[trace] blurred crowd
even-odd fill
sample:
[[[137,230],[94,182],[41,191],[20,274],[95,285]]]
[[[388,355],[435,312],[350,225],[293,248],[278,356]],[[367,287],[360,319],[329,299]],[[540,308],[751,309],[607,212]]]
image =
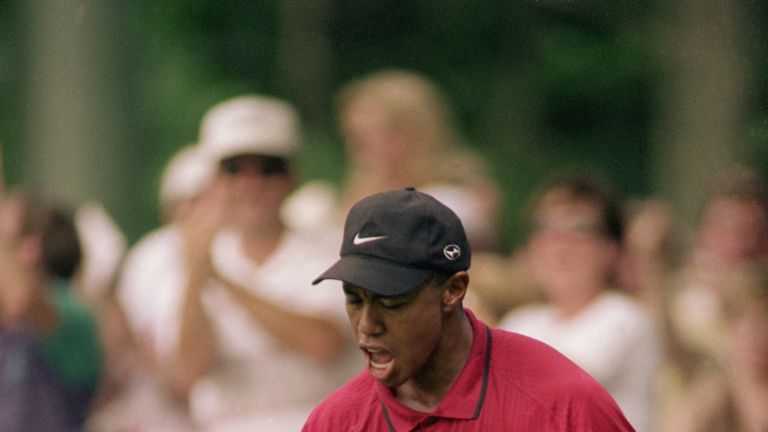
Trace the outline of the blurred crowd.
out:
[[[535,192],[526,212],[527,243],[510,252],[501,252],[502,194],[484,158],[464,145],[449,103],[438,87],[426,77],[407,70],[381,70],[347,84],[338,92],[336,118],[346,149],[344,180],[338,185],[320,180],[298,184],[295,160],[302,147],[301,120],[291,103],[264,95],[243,95],[217,103],[201,117],[197,142],[182,146],[166,165],[157,195],[163,224],[131,246],[104,208],[96,203],[62,203],[20,186],[0,192],[0,431],[298,431],[313,406],[363,367],[347,321],[342,290],[309,283],[338,257],[344,214],[358,199],[376,192],[413,186],[450,206],[464,223],[473,251],[467,307],[489,324],[537,338],[555,347],[603,384],[639,432],[768,431],[768,202],[768,182],[750,167],[732,167],[709,193],[693,235],[685,239],[669,203],[657,196],[629,202],[595,171],[554,172]]]

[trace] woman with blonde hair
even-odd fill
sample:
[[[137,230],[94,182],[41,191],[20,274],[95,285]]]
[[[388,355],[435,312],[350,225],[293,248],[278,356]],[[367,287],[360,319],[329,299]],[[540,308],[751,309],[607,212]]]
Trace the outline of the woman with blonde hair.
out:
[[[338,92],[337,111],[340,129],[344,138],[348,167],[340,190],[325,195],[334,198],[333,217],[338,221],[351,204],[363,197],[377,192],[413,186],[436,197],[457,212],[464,222],[474,249],[493,249],[498,242],[500,202],[498,189],[481,157],[462,146],[462,140],[455,125],[454,114],[446,97],[434,83],[422,75],[415,72],[398,69],[384,69],[350,82]],[[291,216],[303,213],[294,201]],[[314,183],[308,190],[317,192],[322,190]],[[315,197],[303,203],[319,204]]]

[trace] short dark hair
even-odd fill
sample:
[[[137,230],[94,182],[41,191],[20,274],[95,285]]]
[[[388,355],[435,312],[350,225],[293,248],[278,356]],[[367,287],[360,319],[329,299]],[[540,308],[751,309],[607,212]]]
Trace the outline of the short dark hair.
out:
[[[535,213],[545,195],[553,191],[562,191],[570,200],[591,203],[599,209],[602,220],[604,235],[620,243],[623,239],[624,225],[623,209],[620,201],[615,192],[604,179],[596,174],[577,171],[568,171],[559,173],[545,181],[535,194],[527,213],[527,220],[530,228],[534,222]]]
[[[24,236],[37,235],[41,236],[42,250],[42,266],[49,275],[62,278],[71,278],[78,269],[82,259],[82,249],[71,211],[66,207],[42,196],[20,193],[15,195],[20,200],[22,209],[20,235]]]
[[[427,279],[426,284],[434,284],[438,288],[442,287],[455,273],[448,273],[444,272],[434,271],[431,276]]]

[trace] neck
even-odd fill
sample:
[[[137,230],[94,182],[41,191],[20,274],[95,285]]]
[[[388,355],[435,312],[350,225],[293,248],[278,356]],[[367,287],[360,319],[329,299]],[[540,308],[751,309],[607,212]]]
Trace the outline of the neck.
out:
[[[473,340],[473,331],[470,321],[462,309],[457,309],[452,312],[446,324],[448,328],[440,342],[421,372],[395,390],[395,396],[404,404],[418,411],[431,412],[435,410],[440,402],[457,379],[469,356]]]
[[[579,314],[597,299],[601,294],[607,290],[606,288],[598,289],[590,289],[584,288],[583,290],[579,290],[579,295],[566,298],[553,302],[558,313],[562,319],[569,319]]]

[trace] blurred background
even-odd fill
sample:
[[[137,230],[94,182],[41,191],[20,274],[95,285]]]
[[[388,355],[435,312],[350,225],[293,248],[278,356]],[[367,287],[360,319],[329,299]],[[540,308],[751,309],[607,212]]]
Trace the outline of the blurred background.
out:
[[[238,1],[1,0],[0,5],[0,143],[3,148],[3,168],[8,184],[31,184],[75,202],[100,200],[132,241],[158,224],[157,191],[161,168],[177,149],[196,140],[199,121],[205,110],[218,101],[247,91],[275,95],[295,103],[303,115],[306,144],[299,160],[303,181],[317,178],[340,181],[345,157],[334,114],[334,93],[345,82],[381,67],[403,67],[424,73],[444,89],[458,114],[466,143],[487,157],[504,193],[505,249],[522,243],[522,207],[541,178],[562,167],[587,165],[611,180],[625,197],[661,196],[669,200],[680,220],[692,224],[713,174],[736,162],[747,163],[768,174],[768,2],[749,0],[598,1],[590,0],[490,0],[475,2],[451,0],[282,0]]]

